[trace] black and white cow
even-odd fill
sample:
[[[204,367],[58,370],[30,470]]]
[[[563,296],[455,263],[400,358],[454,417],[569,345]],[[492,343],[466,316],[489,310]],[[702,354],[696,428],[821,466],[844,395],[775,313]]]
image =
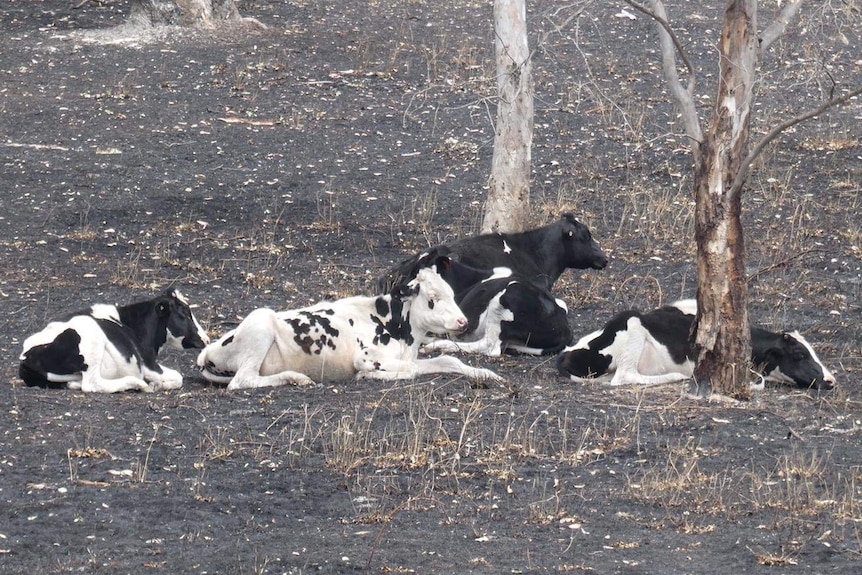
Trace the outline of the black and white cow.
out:
[[[452,339],[442,339],[426,344],[423,349],[427,351],[434,350],[451,352],[458,351],[481,353],[491,356],[499,356],[504,351],[524,353],[534,355],[557,353],[571,341],[572,333],[567,318],[567,309],[565,303],[555,298],[548,290],[512,273],[509,268],[497,268],[493,270],[479,270],[453,260],[440,274],[451,285],[455,293],[455,300],[469,321],[468,330]]]
[[[696,300],[683,300],[644,314],[635,310],[625,311],[612,318],[603,328],[584,337],[574,345],[564,350],[557,358],[557,365],[561,374],[576,382],[581,382],[596,378],[610,379],[610,385],[666,383],[691,378],[694,367],[694,354],[691,333],[696,312]],[[759,327],[751,327],[752,363],[766,380],[794,384],[804,388],[831,389],[836,383],[835,377],[822,363],[809,343],[797,332],[776,333]]]
[[[25,340],[20,360],[19,375],[28,386],[77,389],[87,392],[110,393],[131,390],[152,391],[180,388],[184,379],[179,372],[156,363],[159,351],[167,345],[178,349],[202,348],[209,343],[209,338],[193,314],[187,302],[178,290],[170,288],[156,298],[124,306],[98,304],[85,311],[71,315],[62,320],[49,323],[44,329]]]
[[[577,221],[572,213],[567,212],[557,221],[545,226],[519,233],[505,234],[487,234],[461,239],[443,245],[453,258],[464,264],[478,269],[489,270],[498,267],[503,267],[549,290],[567,268],[602,270],[608,263],[607,257],[593,238],[587,226]],[[392,268],[378,280],[379,293],[384,293],[404,276],[404,271],[412,268],[421,255],[407,259]]]
[[[429,333],[442,335],[460,333],[468,327],[468,321],[455,303],[453,290],[440,276],[438,269],[450,263],[447,257],[438,256],[419,260],[407,281],[396,286],[389,294],[377,296],[359,296],[319,303],[302,309],[278,312],[264,308],[253,311],[236,328],[205,348],[199,355],[197,362],[207,380],[217,383],[227,383],[229,390],[287,385],[306,385],[316,381],[341,380],[352,377],[387,380],[406,379],[433,373],[456,373],[483,380],[500,380],[499,376],[489,370],[467,366],[455,357],[446,356],[418,359],[419,347],[430,340]]]

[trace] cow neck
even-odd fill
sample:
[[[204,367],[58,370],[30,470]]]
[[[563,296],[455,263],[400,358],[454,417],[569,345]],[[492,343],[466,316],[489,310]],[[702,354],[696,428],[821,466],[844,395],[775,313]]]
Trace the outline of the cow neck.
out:
[[[563,254],[554,255],[549,253],[545,246],[554,244],[544,239],[559,227],[553,226],[548,230],[539,228],[509,235],[506,240],[510,247],[515,248],[524,253],[531,254],[532,258],[537,269],[541,272],[547,271],[547,274],[542,274],[549,289],[555,283],[566,269],[561,262]],[[533,233],[541,230],[546,233],[539,234]],[[559,231],[560,236],[563,231]]]
[[[405,302],[399,299],[392,298],[390,305],[395,332],[392,335],[409,346],[418,348],[419,344],[419,338],[414,337],[416,330],[411,320],[410,305],[405,305]],[[415,297],[411,302],[415,301]]]
[[[766,352],[772,347],[779,345],[782,334],[772,332],[762,328],[756,327],[751,327],[751,343],[752,365],[756,367],[762,367],[761,373],[767,375],[777,368],[778,364],[767,360]]]
[[[143,353],[152,353],[154,358],[167,341],[167,328],[155,313],[158,300],[151,300],[118,307],[118,312],[121,323],[135,334],[135,338]]]
[[[399,299],[387,294],[376,299],[376,317],[374,321],[378,324],[375,342],[379,341],[386,345],[390,339],[395,339],[409,346],[418,345],[414,336],[414,327],[411,322],[409,308]]]

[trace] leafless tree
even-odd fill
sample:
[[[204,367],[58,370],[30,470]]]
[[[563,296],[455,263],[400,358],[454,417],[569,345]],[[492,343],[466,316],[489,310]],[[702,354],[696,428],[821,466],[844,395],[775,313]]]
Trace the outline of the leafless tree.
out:
[[[719,82],[708,130],[703,130],[694,103],[695,71],[673,31],[661,0],[651,0],[648,6],[627,0],[627,4],[656,20],[663,61],[663,73],[692,144],[694,169],[695,209],[695,229],[698,269],[698,311],[695,344],[697,354],[694,382],[697,393],[706,394],[713,391],[745,398],[750,394],[747,383],[750,353],[747,286],[745,275],[744,243],[741,219],[741,198],[752,163],[768,143],[789,127],[845,102],[862,91],[858,88],[831,99],[816,109],[791,119],[775,127],[750,150],[750,125],[755,96],[756,72],[761,56],[783,33],[799,12],[804,0],[789,0],[777,16],[762,32],[758,32],[757,0],[725,0],[723,24],[719,45]],[[684,84],[677,71],[677,56],[687,67],[688,80]]]
[[[489,188],[482,228],[482,232],[504,232],[521,231],[529,225],[531,153],[533,127],[533,86],[531,60],[527,37],[525,0],[494,0],[494,16],[496,67],[498,94],[498,107]]]

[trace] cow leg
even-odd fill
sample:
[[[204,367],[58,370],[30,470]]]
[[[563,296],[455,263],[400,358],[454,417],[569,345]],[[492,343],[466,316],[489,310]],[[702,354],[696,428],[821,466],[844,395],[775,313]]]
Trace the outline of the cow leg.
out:
[[[162,371],[160,373],[143,366],[142,370],[144,379],[150,383],[155,391],[181,388],[183,384],[183,377],[181,373],[165,366],[159,365]]]
[[[98,368],[93,368],[84,373],[82,380],[79,385],[75,382],[71,382],[66,385],[71,389],[79,389],[84,392],[113,393],[135,390],[145,392],[150,392],[154,390],[142,379],[132,376],[126,376],[114,379],[104,379],[94,371]]]
[[[85,363],[89,366],[87,370],[83,372],[80,387],[67,384],[72,389],[79,389],[84,392],[113,393],[136,390],[144,392],[150,392],[154,390],[141,377],[131,374],[109,379],[103,377],[101,372],[104,361],[111,361],[106,352],[107,339],[93,337],[84,339],[79,350],[84,359]],[[136,363],[121,367],[117,366],[119,373],[128,373],[136,371],[140,373]]]
[[[261,367],[272,349],[277,345],[277,338],[285,335],[279,333],[280,321],[273,310],[262,308],[252,312],[233,333],[231,342],[225,345],[222,339],[209,345],[198,359],[198,364],[209,361],[220,368],[235,372],[226,389],[232,390],[282,386],[287,385],[309,385],[315,382],[303,373],[288,370],[268,375],[261,375]]]
[[[495,338],[487,333],[482,339],[467,342],[444,339],[435,340],[423,346],[423,352],[439,351],[446,353],[460,352],[471,353],[480,353],[492,357],[497,357],[501,355],[502,351],[499,336]]]
[[[417,375],[437,373],[458,373],[469,377],[473,379],[482,380],[502,381],[504,379],[492,371],[487,369],[468,366],[458,359],[454,357],[445,355],[435,357],[419,359],[416,360],[417,368]]]
[[[228,385],[227,390],[233,390],[272,387],[278,387],[288,385],[299,386],[314,385],[315,381],[304,374],[293,371],[285,371],[275,374],[264,376],[258,375],[259,367],[250,370],[242,370],[237,373]]]
[[[403,379],[412,379],[420,375],[440,373],[457,373],[475,379],[501,381],[501,377],[489,370],[481,368],[474,368],[465,364],[458,359],[451,356],[442,355],[434,358],[426,358],[407,361],[394,358],[376,358],[362,357],[355,363],[358,371],[356,379],[398,380]]]
[[[676,372],[657,375],[645,375],[635,372],[617,370],[609,384],[610,386],[633,385],[656,385],[686,380],[692,376]]]
[[[643,326],[638,318],[634,317],[629,319],[627,323],[628,341],[623,351],[617,358],[617,368],[610,382],[611,386],[630,385],[655,385],[684,380],[691,376],[676,372],[653,375],[646,375],[642,373],[640,367],[646,362],[657,362],[659,354],[655,348],[657,344]]]

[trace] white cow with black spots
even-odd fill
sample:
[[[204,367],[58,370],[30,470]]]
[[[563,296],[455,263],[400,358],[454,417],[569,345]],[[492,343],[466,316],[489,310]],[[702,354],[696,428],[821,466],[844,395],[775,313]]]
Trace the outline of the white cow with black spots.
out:
[[[487,369],[470,367],[456,358],[444,355],[431,358],[418,359],[419,346],[430,340],[429,334],[447,335],[461,333],[468,327],[468,321],[455,303],[452,288],[439,276],[438,266],[449,265],[448,257],[423,258],[389,294],[378,296],[359,296],[321,303],[301,309],[278,312],[264,308],[253,311],[236,328],[208,346],[200,353],[197,362],[206,380],[227,384],[230,390],[288,385],[307,385],[315,382],[344,380],[352,377],[387,380],[406,379],[433,373],[455,373],[481,380],[500,380],[499,376]]]

